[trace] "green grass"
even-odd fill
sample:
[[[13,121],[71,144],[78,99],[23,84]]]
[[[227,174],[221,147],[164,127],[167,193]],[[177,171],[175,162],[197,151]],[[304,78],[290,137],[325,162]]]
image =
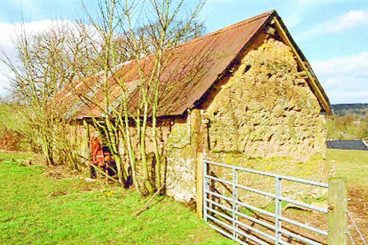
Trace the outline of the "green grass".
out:
[[[127,244],[233,244],[229,240],[222,237],[211,229],[190,210],[179,203],[173,201],[169,198],[156,199],[154,205],[140,216],[135,218],[134,214],[147,202],[134,191],[125,191],[118,187],[110,187],[98,182],[86,183],[83,178],[76,176],[60,179],[53,179],[45,174],[45,167],[39,166],[20,166],[21,161],[32,156],[31,154],[0,154],[0,244]],[[360,151],[328,150],[326,159],[331,162],[337,177],[345,177],[350,187],[357,187],[368,189],[368,152]]]
[[[363,187],[364,189],[368,189],[368,151],[339,150],[329,149],[327,152],[327,159],[331,161],[332,167],[336,173],[336,177],[343,177],[347,179],[347,182],[350,187],[354,186]]]
[[[4,159],[0,164],[0,244],[117,244],[233,244],[229,240],[224,238],[211,229],[191,211],[186,207],[168,198],[156,199],[154,205],[138,217],[133,216],[147,202],[134,191],[126,191],[118,187],[108,187],[97,182],[88,183],[79,177],[70,177],[62,179],[53,179],[45,175],[45,168],[41,166],[31,166],[25,167],[11,161],[12,158],[27,158],[28,154],[18,155],[0,154],[0,159]]]
[[[6,162],[11,162],[13,161],[17,163],[21,163],[25,161],[23,160],[31,159],[35,158],[35,154],[33,153],[26,152],[18,153],[4,153],[0,151],[0,163],[1,161]]]

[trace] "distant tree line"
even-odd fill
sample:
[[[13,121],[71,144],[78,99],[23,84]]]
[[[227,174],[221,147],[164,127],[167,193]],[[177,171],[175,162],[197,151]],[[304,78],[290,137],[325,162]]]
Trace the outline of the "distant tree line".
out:
[[[336,104],[332,105],[333,110],[335,115],[341,116],[348,115],[355,115],[368,117],[368,103],[358,103],[354,104]]]
[[[352,114],[346,114],[342,116],[335,115],[328,118],[327,120],[328,138],[330,139],[349,140],[360,139],[364,139],[368,138],[368,117],[364,115],[365,116],[360,116],[355,114],[351,110],[347,111]]]

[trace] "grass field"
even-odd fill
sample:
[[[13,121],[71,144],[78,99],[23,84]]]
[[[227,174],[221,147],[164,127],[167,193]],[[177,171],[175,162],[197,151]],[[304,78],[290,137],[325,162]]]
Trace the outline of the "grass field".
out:
[[[329,149],[327,152],[327,158],[332,161],[332,165],[337,177],[342,177],[346,178],[349,187],[360,187],[368,190],[368,151],[363,151],[341,150],[337,150]]]
[[[42,166],[23,166],[19,163],[30,155],[26,154],[0,154],[0,244],[53,244],[57,243],[72,244],[233,244],[228,240],[222,237],[208,227],[188,208],[168,198],[156,199],[152,207],[137,218],[134,214],[145,205],[146,201],[133,191],[125,191],[121,188],[108,186],[100,182],[87,183],[81,176],[73,175],[65,176],[48,171]],[[349,190],[349,208],[355,215],[363,233],[368,234],[368,152],[358,151],[328,150],[327,157],[336,176],[347,178]]]
[[[108,187],[98,182],[86,183],[82,177],[70,177],[58,179],[49,176],[44,167],[38,166],[22,166],[11,161],[12,158],[18,159],[27,157],[26,154],[16,155],[0,154],[1,161],[0,166],[0,244],[130,244],[233,244],[212,230],[190,210],[182,205],[167,198],[155,200],[155,205],[136,218],[135,213],[145,205],[146,201],[133,191],[126,191],[118,187]]]
[[[332,169],[337,177],[342,177],[346,178],[349,192],[348,207],[351,214],[358,225],[360,230],[368,241],[368,151],[335,150],[328,150],[327,157],[331,162]],[[356,240],[356,244],[363,244],[358,235],[350,219],[349,221],[349,228],[352,235]]]

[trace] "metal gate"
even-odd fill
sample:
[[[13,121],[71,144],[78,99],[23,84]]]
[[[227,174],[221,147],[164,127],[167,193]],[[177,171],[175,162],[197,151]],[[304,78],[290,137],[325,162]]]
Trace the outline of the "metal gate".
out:
[[[283,192],[282,185],[284,181],[297,183],[302,185],[319,187],[324,189],[328,188],[328,184],[316,182],[288,176],[284,176],[216,162],[204,160],[204,196],[203,201],[204,219],[212,228],[229,238],[242,244],[322,244],[326,243],[315,239],[301,235],[300,232],[295,232],[291,229],[285,227],[285,225],[294,226],[322,237],[326,239],[327,235],[327,231],[299,221],[283,216],[282,204],[288,203],[301,208],[316,211],[324,215],[328,212],[327,208],[315,206],[283,196]],[[242,172],[253,175],[261,176],[274,179],[274,193],[239,184],[239,174]],[[250,204],[245,200],[240,200],[238,193],[241,190],[257,194],[274,200],[274,211],[266,210]],[[210,169],[215,167],[223,169],[223,171],[229,171],[231,180],[227,180],[219,177]],[[213,187],[216,182],[227,186],[230,194],[226,195],[218,191]],[[250,210],[253,214],[248,214]],[[266,219],[259,217],[267,217]],[[289,238],[287,241],[285,237]]]

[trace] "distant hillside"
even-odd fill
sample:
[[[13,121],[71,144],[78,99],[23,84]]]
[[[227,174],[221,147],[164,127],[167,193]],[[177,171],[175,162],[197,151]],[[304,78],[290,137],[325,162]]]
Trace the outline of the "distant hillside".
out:
[[[364,116],[364,115],[368,116],[368,103],[359,103],[357,104],[336,104],[332,105],[333,110],[335,114],[341,116],[349,114],[352,115],[357,115]]]

